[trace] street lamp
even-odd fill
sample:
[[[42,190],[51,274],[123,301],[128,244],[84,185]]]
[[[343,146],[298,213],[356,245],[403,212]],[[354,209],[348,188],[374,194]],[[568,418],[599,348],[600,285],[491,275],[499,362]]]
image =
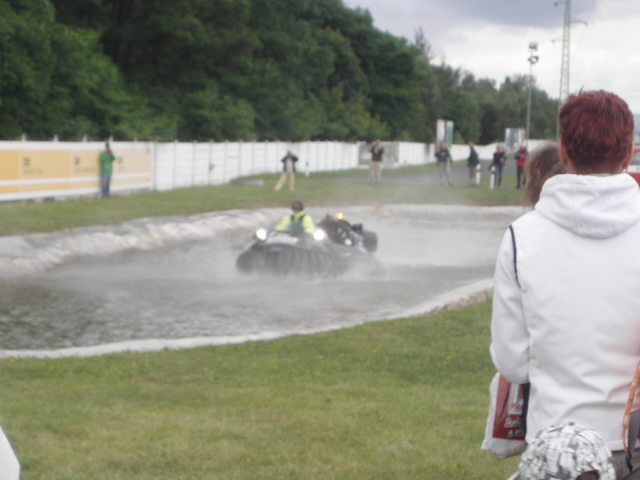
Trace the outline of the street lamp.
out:
[[[527,117],[526,122],[526,146],[528,150],[528,144],[530,132],[530,122],[531,106],[532,84],[533,83],[532,70],[533,65],[538,62],[539,56],[533,54],[537,51],[537,42],[530,42],[529,47],[529,56],[528,60],[530,64],[529,82],[528,91]]]

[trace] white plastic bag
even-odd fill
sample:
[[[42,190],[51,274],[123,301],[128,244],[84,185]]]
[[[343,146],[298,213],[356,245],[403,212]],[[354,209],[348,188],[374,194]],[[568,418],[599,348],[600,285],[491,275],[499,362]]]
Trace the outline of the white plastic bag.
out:
[[[504,459],[511,456],[516,456],[522,454],[526,448],[526,441],[518,439],[494,438],[494,431],[496,411],[496,407],[498,399],[498,390],[500,379],[500,374],[496,374],[492,380],[489,388],[490,396],[490,405],[485,432],[485,437],[481,445],[482,450],[491,451],[499,459]]]

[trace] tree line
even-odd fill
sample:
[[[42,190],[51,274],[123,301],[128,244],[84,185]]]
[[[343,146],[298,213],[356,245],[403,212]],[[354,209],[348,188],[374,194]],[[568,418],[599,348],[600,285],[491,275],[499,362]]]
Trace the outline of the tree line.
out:
[[[0,139],[15,139],[26,133],[30,139],[104,139],[111,136],[119,140],[197,141],[252,140],[384,140],[434,142],[436,119],[454,120],[457,142],[470,141],[482,144],[503,140],[505,128],[525,128],[529,77],[514,74],[499,85],[491,79],[477,79],[469,72],[433,61],[426,35],[420,30],[412,42],[375,29],[369,11],[348,8],[339,0],[0,0]],[[531,138],[553,138],[558,103],[534,85],[532,95]]]

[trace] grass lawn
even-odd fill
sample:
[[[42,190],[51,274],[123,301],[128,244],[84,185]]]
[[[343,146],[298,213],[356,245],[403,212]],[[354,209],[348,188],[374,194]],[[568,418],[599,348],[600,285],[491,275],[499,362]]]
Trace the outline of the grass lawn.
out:
[[[297,175],[295,193],[284,189],[279,192],[272,191],[279,175],[262,175],[258,177],[264,181],[264,187],[229,185],[187,188],[163,192],[145,192],[134,195],[116,197],[106,200],[95,198],[45,202],[0,203],[0,236],[45,232],[90,225],[113,223],[144,217],[189,214],[234,209],[288,206],[295,199],[302,199],[307,206],[328,206],[394,204],[404,203],[415,204],[506,205],[518,205],[522,203],[520,191],[510,188],[488,190],[488,179],[484,178],[480,188],[468,188],[466,178],[456,178],[460,182],[456,188],[427,187],[423,185],[373,185],[337,178],[357,175],[366,176],[369,172],[362,170],[316,174],[306,177],[302,174]],[[385,171],[383,175],[390,175],[423,173],[433,170],[433,166],[415,166]],[[504,180],[505,186],[516,183],[507,175]]]
[[[251,479],[457,479],[492,480],[505,478],[516,469],[517,459],[499,461],[480,449],[488,407],[488,385],[494,371],[488,354],[490,307],[489,301],[472,307],[403,320],[372,323],[349,329],[306,336],[294,336],[273,341],[155,353],[49,360],[22,359],[0,361],[0,419],[23,465],[23,480],[206,479],[230,480]]]

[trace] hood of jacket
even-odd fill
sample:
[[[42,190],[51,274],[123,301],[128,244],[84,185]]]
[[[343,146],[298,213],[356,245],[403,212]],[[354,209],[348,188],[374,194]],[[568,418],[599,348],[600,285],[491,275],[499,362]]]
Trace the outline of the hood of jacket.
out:
[[[634,179],[626,174],[610,175],[604,176],[563,174],[554,176],[545,182],[542,189],[539,202],[534,206],[537,212],[554,223],[580,236],[600,239],[614,237],[626,231],[640,221],[640,188]]]

